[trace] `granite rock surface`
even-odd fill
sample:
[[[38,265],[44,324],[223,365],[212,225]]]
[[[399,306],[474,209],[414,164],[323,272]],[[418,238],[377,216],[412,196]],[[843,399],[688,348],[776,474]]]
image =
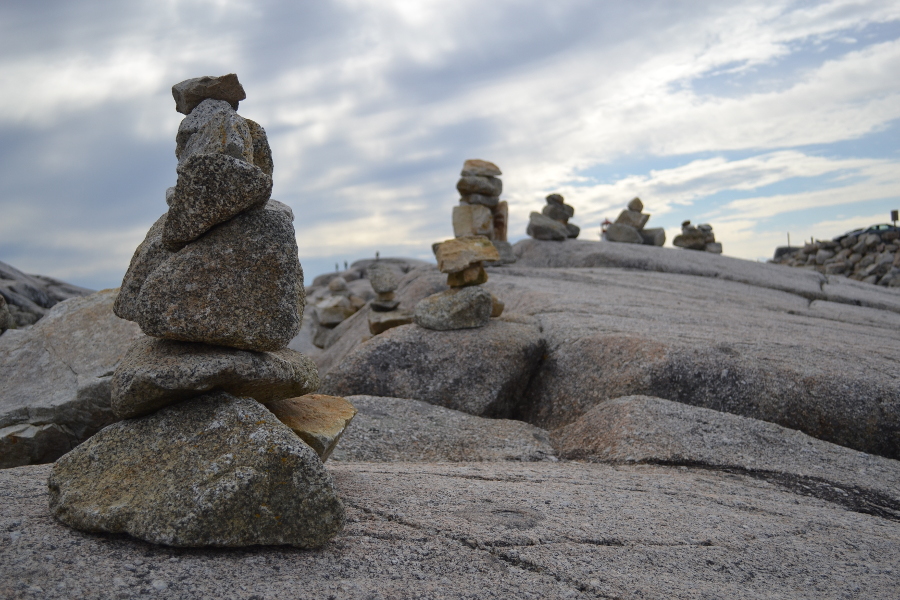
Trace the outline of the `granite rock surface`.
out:
[[[89,532],[127,533],[139,539],[168,546],[207,546],[292,545],[306,548],[322,546],[342,528],[345,513],[329,475],[317,455],[266,408],[254,400],[234,397],[220,392],[162,409],[151,416],[126,420],[111,425],[57,461],[48,480],[50,511],[59,521],[76,529]]]
[[[301,353],[286,348],[269,352],[254,352],[200,343],[176,341],[145,337],[131,346],[114,372],[112,380],[111,405],[118,418],[130,418],[153,412],[165,406],[216,390],[265,402],[307,394],[315,391],[320,383],[314,363]]]

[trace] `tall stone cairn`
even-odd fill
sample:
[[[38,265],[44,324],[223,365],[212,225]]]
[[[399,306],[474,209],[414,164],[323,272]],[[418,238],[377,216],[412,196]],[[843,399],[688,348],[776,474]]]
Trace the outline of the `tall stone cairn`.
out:
[[[500,257],[495,263],[504,264],[515,262],[515,256],[511,246],[507,240],[508,203],[499,199],[502,192],[501,170],[494,163],[478,159],[465,160],[456,188],[460,195],[459,205],[453,208],[452,220],[455,237],[483,236],[492,241]]]
[[[661,228],[644,228],[651,215],[642,212],[644,207],[643,202],[636,196],[628,203],[627,208],[620,213],[615,222],[606,229],[606,237],[608,241],[614,242],[661,246],[665,244],[665,230]]]
[[[303,276],[289,207],[271,199],[273,163],[264,128],[235,111],[246,95],[236,75],[189,79],[173,86],[176,109],[186,115],[176,133],[177,183],[165,193],[169,210],[156,221],[134,254],[113,309],[119,317],[137,322],[146,335],[130,348],[112,376],[111,407],[120,420],[56,461],[49,480],[51,511],[62,522],[83,531],[125,533],[150,542],[175,546],[240,546],[279,543],[311,548],[324,544],[342,528],[345,513],[323,462],[356,410],[341,398],[309,396],[319,385],[318,370],[309,358],[285,346],[299,332],[304,308]],[[315,445],[303,441],[304,415],[314,415]]]
[[[539,240],[563,241],[570,238],[577,238],[581,229],[573,223],[569,223],[569,219],[574,215],[575,210],[572,206],[565,204],[563,196],[557,193],[546,196],[546,204],[540,213],[534,212],[530,214],[529,223],[526,230],[527,235]]]

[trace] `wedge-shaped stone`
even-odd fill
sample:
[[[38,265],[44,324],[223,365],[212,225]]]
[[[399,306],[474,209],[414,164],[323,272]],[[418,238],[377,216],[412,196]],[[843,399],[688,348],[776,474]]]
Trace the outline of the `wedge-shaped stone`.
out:
[[[501,170],[493,163],[488,161],[477,159],[470,159],[465,161],[463,168],[461,172],[461,176],[498,176],[502,175]]]
[[[357,412],[356,408],[348,401],[342,397],[317,394],[310,394],[305,396],[283,399],[265,403],[267,408],[315,451],[322,461],[326,460],[337,445],[343,433]]]
[[[484,261],[498,261],[500,257],[495,245],[485,237],[477,236],[467,236],[448,240],[437,246],[436,255],[439,270],[444,273],[454,273],[463,271],[471,266]]]
[[[415,308],[415,321],[419,326],[429,329],[442,331],[483,327],[489,323],[493,307],[492,295],[480,286],[472,286],[452,289],[430,296],[420,301]]]
[[[273,177],[274,164],[271,151],[264,128],[256,122],[249,119],[245,119],[247,125],[249,129],[253,146],[253,163],[261,169],[269,177]]]
[[[628,210],[637,212],[639,213],[643,211],[644,206],[642,202],[639,197],[635,197],[629,202],[627,206]]]
[[[531,212],[529,222],[526,232],[528,236],[541,240],[547,240],[562,241],[568,239],[569,231],[565,224],[537,212]]]
[[[113,374],[111,400],[112,408],[118,418],[130,418],[153,412],[171,404],[215,390],[264,402],[311,393],[318,388],[319,380],[315,364],[303,354],[286,348],[272,352],[254,352],[199,343],[157,339],[148,337],[138,341],[130,348]]]
[[[457,184],[457,189],[462,197],[472,194],[477,194],[485,196],[499,196],[502,192],[502,181],[492,176],[484,176],[469,175],[461,177]]]
[[[183,114],[190,114],[196,106],[208,98],[227,102],[237,111],[239,101],[246,99],[246,94],[235,73],[221,76],[205,76],[186,80],[173,85],[172,93],[176,103],[176,110]]]
[[[634,211],[629,209],[630,210],[623,210],[617,218],[615,223],[629,226],[634,228],[639,231],[645,226],[650,217],[650,215]]]
[[[302,268],[299,264],[290,208],[276,201],[269,201],[265,207],[245,212],[215,228],[175,253],[160,251],[154,246],[160,242],[149,236],[137,251],[147,260],[160,260],[156,266],[143,264],[137,254],[124,278],[130,290],[139,289],[136,297],[121,295],[117,304],[118,315],[136,321],[147,335],[176,340],[202,342],[251,350],[269,351],[283,348],[299,332],[305,302]],[[142,282],[136,281],[141,273],[149,273]]]
[[[176,157],[180,163],[196,154],[224,154],[253,163],[253,138],[250,127],[244,118],[237,114],[226,102],[214,100],[206,100],[195,109],[192,114],[182,120],[176,135]]]
[[[169,203],[170,208],[163,232],[163,243],[171,250],[178,250],[216,225],[222,223],[247,210],[265,204],[271,195],[272,179],[258,167],[242,160],[222,154],[205,154],[192,156],[177,167],[178,180]]]
[[[308,548],[322,546],[342,528],[345,513],[329,475],[315,452],[259,402],[219,392],[165,408],[152,415],[111,425],[57,461],[49,477],[50,510],[58,520],[81,531],[125,533],[149,542],[173,546],[237,546],[286,544]]]
[[[479,236],[492,237],[494,229],[493,216],[490,209],[481,205],[471,205],[464,204],[453,207],[452,220],[454,235],[458,237],[463,236]]]

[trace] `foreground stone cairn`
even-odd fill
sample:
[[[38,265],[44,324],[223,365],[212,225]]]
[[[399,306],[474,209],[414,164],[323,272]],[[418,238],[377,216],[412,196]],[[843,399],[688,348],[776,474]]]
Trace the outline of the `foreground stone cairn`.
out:
[[[507,240],[508,202],[499,200],[502,190],[501,171],[494,163],[478,159],[470,159],[465,161],[457,187],[460,196],[459,205],[454,207],[452,218],[455,237],[483,236],[492,241],[500,257],[494,263],[505,264],[515,262],[515,257],[511,246]]]
[[[900,287],[900,235],[895,231],[888,230],[879,233],[871,232],[863,232],[840,236],[832,240],[819,240],[807,242],[803,247],[783,247],[776,250],[775,258],[769,262],[791,266],[810,268],[828,275],[842,275],[854,280],[889,287]]]
[[[58,460],[49,479],[51,511],[61,522],[84,531],[126,533],[151,542],[176,546],[239,546],[274,543],[316,548],[330,539],[342,528],[345,512],[323,463],[356,410],[341,398],[306,396],[319,386],[317,368],[306,356],[285,347],[299,331],[304,305],[304,287],[290,208],[270,198],[273,164],[264,128],[234,112],[245,95],[235,75],[187,80],[172,87],[177,109],[185,114],[177,135],[178,183],[166,193],[169,210],[153,225],[131,261],[113,310],[119,317],[137,322],[146,335],[130,348],[112,376],[111,409],[123,420],[106,428]]]
[[[722,254],[722,244],[715,241],[715,237],[712,231],[712,226],[708,224],[701,224],[693,227],[689,220],[682,223],[682,235],[676,236],[673,242],[674,246],[718,254]]]
[[[575,211],[573,207],[564,203],[564,199],[562,195],[554,193],[546,197],[546,204],[541,213],[531,212],[529,222],[526,231],[527,235],[539,240],[548,240],[563,241],[570,238],[577,238],[581,229],[576,225],[569,223],[569,219],[573,216]]]
[[[413,323],[413,312],[406,310],[399,310],[399,302],[395,297],[395,292],[398,287],[399,283],[393,270],[388,265],[375,261],[366,270],[366,276],[370,282],[376,294],[376,299],[371,302],[371,311],[368,316],[369,331],[375,336],[397,326]]]
[[[415,306],[415,322],[422,327],[434,330],[453,330],[482,327],[488,324],[490,318],[500,316],[504,307],[503,303],[480,286],[489,279],[483,263],[499,260],[499,254],[490,240],[481,236],[468,236],[448,240],[436,246],[436,253],[439,271],[449,274],[447,282],[451,289],[424,298]]]
[[[622,211],[614,223],[609,226],[606,231],[606,240],[613,242],[628,243],[659,246],[663,246],[665,242],[665,232],[663,228],[656,228],[644,229],[651,215],[643,213],[644,204],[639,198],[635,197],[628,204],[626,209]]]

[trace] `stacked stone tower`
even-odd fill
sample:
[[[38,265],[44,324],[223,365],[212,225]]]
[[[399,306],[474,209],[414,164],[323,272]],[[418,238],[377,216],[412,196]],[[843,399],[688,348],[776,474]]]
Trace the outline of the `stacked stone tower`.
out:
[[[531,212],[526,232],[528,236],[541,240],[548,240],[563,241],[570,238],[577,238],[581,229],[573,223],[569,223],[569,219],[574,216],[575,208],[565,203],[563,196],[557,193],[546,196],[546,204],[541,213]]]
[[[460,195],[459,205],[454,207],[452,218],[455,237],[482,236],[492,241],[500,257],[497,262],[506,263],[516,262],[511,245],[507,242],[508,203],[499,199],[502,192],[501,170],[494,163],[478,159],[465,160],[456,188]]]
[[[235,112],[245,94],[235,75],[190,79],[173,87],[177,110],[185,114],[176,138],[177,184],[165,193],[169,210],[153,225],[133,256],[113,310],[119,317],[137,322],[147,336],[131,346],[112,377],[112,411],[123,420],[105,429],[58,461],[50,478],[51,510],[65,524],[89,531],[124,532],[152,542],[179,546],[283,544],[311,547],[323,544],[343,526],[343,508],[321,459],[331,451],[318,435],[310,437],[319,454],[302,440],[297,429],[283,424],[297,421],[295,410],[318,410],[291,401],[318,388],[318,372],[311,360],[285,346],[299,332],[304,308],[303,276],[289,207],[271,199],[273,163],[264,128]],[[345,427],[355,411],[340,399],[326,399],[327,411]]]

